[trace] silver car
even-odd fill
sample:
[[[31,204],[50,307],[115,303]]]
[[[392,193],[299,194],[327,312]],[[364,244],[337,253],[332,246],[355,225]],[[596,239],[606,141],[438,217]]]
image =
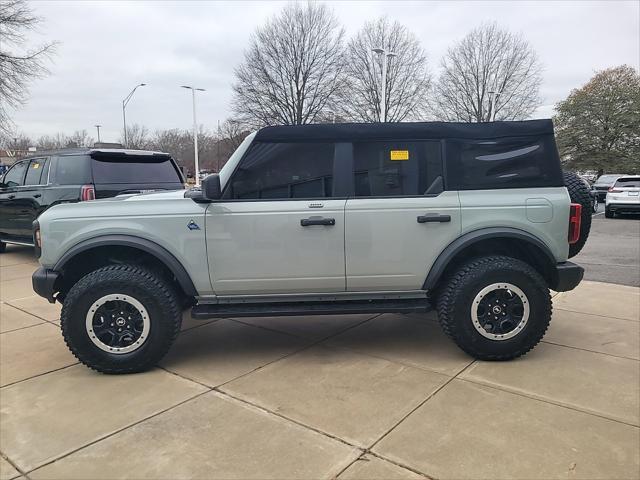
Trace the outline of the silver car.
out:
[[[612,219],[618,213],[640,213],[640,176],[624,176],[617,179],[614,185],[608,191],[606,195],[605,206],[605,216]]]

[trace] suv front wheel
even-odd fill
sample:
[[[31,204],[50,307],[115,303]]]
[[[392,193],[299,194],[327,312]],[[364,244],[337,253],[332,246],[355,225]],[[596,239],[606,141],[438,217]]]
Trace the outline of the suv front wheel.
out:
[[[446,334],[454,340],[459,347],[469,354],[481,360],[509,360],[527,353],[543,338],[551,318],[551,300],[546,283],[539,273],[529,265],[517,259],[505,256],[496,255],[473,259],[459,267],[445,282],[437,297],[437,308],[439,320]]]
[[[84,364],[102,373],[132,373],[146,370],[154,366],[166,353],[179,332],[181,324],[181,312],[179,300],[170,284],[160,276],[140,267],[129,265],[111,265],[99,269],[84,276],[71,288],[65,298],[61,314],[61,327],[64,339],[71,351]]]

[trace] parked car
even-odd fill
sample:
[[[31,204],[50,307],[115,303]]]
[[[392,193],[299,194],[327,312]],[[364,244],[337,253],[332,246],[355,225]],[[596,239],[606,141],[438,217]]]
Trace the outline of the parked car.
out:
[[[593,190],[595,190],[599,202],[604,202],[607,193],[609,189],[613,186],[617,179],[625,175],[626,174],[606,174],[599,177],[593,185]]]
[[[192,306],[191,317],[198,319],[226,317],[394,312],[425,312],[435,307],[444,330],[464,351],[482,360],[508,360],[525,354],[541,340],[551,320],[550,289],[567,292],[582,280],[583,268],[567,260],[583,246],[588,230],[581,227],[584,212],[590,221],[589,192],[577,175],[562,172],[550,120],[477,124],[420,123],[342,124],[266,127],[248,136],[219,173],[204,178],[202,189],[183,192],[154,193],[100,201],[53,206],[33,226],[41,267],[33,274],[33,290],[50,301],[62,302],[61,329],[67,345],[82,363],[104,373],[136,372],[150,368],[164,356],[180,330],[183,308]]]
[[[614,185],[608,191],[605,202],[605,217],[610,218],[614,218],[617,213],[640,213],[640,176],[624,176],[617,179]]]
[[[173,159],[167,153],[118,149],[71,149],[39,154],[16,162],[0,179],[0,252],[6,248],[6,243],[33,245],[32,223],[47,209],[57,204],[105,198],[127,193],[138,193],[150,190],[172,190],[184,188],[183,178]]]

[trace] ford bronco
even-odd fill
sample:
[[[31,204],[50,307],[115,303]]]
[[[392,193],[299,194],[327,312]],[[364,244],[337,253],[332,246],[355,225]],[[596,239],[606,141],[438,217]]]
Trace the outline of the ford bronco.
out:
[[[153,193],[53,206],[34,223],[34,239],[41,266],[33,275],[34,291],[51,301],[62,301],[61,330],[67,345],[83,364],[105,373],[137,372],[150,368],[164,356],[180,330],[182,311],[190,306],[192,318],[396,312],[425,312],[435,307],[443,330],[468,354],[484,360],[508,360],[524,354],[540,342],[550,322],[552,308],[549,290],[570,291],[582,280],[583,268],[566,260],[584,246],[591,218],[589,191],[577,177],[562,173],[551,120],[476,124],[432,123],[343,124],[266,127],[248,136],[218,174],[207,176],[200,189]]]

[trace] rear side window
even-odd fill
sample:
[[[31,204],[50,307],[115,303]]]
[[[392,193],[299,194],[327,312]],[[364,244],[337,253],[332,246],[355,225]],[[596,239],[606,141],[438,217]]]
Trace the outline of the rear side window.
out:
[[[15,164],[6,174],[4,178],[4,182],[7,187],[13,187],[23,185],[24,174],[28,164],[28,161],[22,161]]]
[[[563,181],[556,147],[552,138],[530,137],[513,137],[487,140],[447,140],[446,148],[448,161],[447,184],[449,189],[488,189],[563,186]]]
[[[110,154],[92,158],[92,167],[94,183],[99,184],[144,184],[183,183],[170,157],[165,155],[114,155]]]
[[[615,184],[615,187],[627,188],[640,188],[640,177],[631,177],[627,178],[622,178],[617,180]]]
[[[442,173],[442,167],[439,142],[420,141],[408,142],[370,142],[354,143],[354,184],[356,197],[385,196],[415,196],[424,195],[432,184]]]
[[[229,183],[229,187],[225,191],[224,199],[296,199],[327,198],[333,196],[333,168],[335,147],[333,143],[265,143],[259,142],[254,144],[240,162]]]
[[[89,157],[86,155],[70,155],[57,157],[55,173],[55,183],[61,185],[82,185],[91,183],[91,176],[89,168]]]
[[[45,158],[31,160],[28,168],[25,181],[25,185],[42,185],[47,183],[49,161]]]

